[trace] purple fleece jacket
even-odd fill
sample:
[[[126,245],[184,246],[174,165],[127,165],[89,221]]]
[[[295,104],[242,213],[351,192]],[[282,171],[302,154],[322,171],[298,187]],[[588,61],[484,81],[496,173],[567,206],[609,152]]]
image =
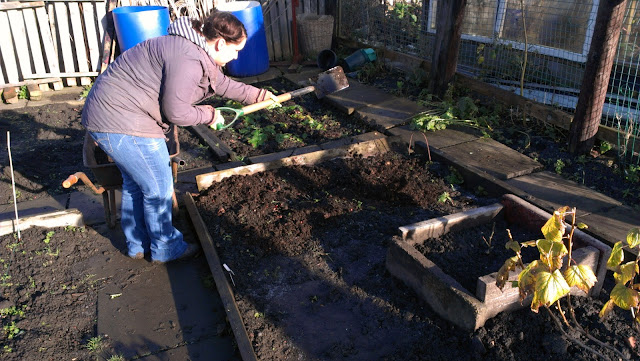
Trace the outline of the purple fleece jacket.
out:
[[[162,138],[169,122],[179,126],[189,126],[201,124],[211,124],[215,113],[213,107],[206,105],[193,105],[215,94],[247,104],[265,100],[266,91],[231,79],[225,76],[220,68],[201,47],[180,36],[167,35],[147,40],[122,53],[96,80],[85,102],[82,114],[82,124],[88,131],[117,133],[145,137]]]

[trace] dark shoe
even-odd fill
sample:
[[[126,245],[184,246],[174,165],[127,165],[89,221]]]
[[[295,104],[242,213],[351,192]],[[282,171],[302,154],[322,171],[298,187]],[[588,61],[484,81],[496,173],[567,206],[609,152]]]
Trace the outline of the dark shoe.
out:
[[[183,253],[178,257],[172,260],[166,261],[160,261],[154,260],[153,263],[156,264],[163,264],[169,262],[183,260],[188,259],[196,255],[200,250],[201,249],[199,244],[195,243],[189,243],[188,242],[187,247]]]

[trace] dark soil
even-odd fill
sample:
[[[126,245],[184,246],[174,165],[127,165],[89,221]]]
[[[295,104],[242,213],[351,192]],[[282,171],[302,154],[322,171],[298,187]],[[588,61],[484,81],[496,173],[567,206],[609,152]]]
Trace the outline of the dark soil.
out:
[[[496,272],[508,258],[516,254],[512,251],[504,247],[509,240],[507,228],[515,241],[522,242],[539,239],[542,235],[524,229],[514,224],[509,224],[503,219],[498,218],[493,222],[455,232],[450,232],[438,238],[431,238],[415,245],[416,249],[440,267],[445,273],[450,275],[459,282],[464,288],[476,295],[477,278]],[[535,247],[525,247],[521,251],[524,264],[534,261],[540,255]]]
[[[15,234],[0,237],[0,261],[2,265],[0,276],[0,317],[3,329],[0,335],[2,360],[63,360],[91,360],[91,352],[84,346],[95,334],[97,291],[101,281],[96,275],[86,270],[90,268],[90,260],[104,252],[109,252],[110,242],[99,243],[100,236],[91,228],[66,227],[49,229],[31,228],[22,232],[20,241]]]
[[[528,310],[502,315],[474,333],[462,331],[439,317],[402,282],[392,277],[385,268],[386,249],[392,236],[398,233],[397,227],[482,205],[493,200],[457,194],[451,203],[438,203],[439,195],[451,189],[441,181],[444,175],[421,159],[406,159],[395,153],[377,157],[335,160],[311,167],[300,166],[226,179],[196,198],[197,206],[215,240],[221,260],[233,270],[234,293],[250,339],[259,360],[439,360],[462,359],[515,360],[546,358],[552,360],[597,360],[597,356],[566,341],[545,313],[537,315]],[[631,326],[633,322],[622,312],[617,312],[607,321],[600,323],[596,318],[604,299],[574,299],[583,326],[595,333],[603,340],[625,350],[627,355],[636,354],[624,344],[624,338],[640,336]],[[460,242],[478,242],[475,232],[462,232]],[[465,258],[472,269],[476,266],[475,258]]]
[[[250,176],[229,178],[198,198],[199,209],[209,223],[224,262],[234,271],[236,297],[256,352],[262,360],[306,359],[311,360],[411,360],[456,359],[517,360],[545,358],[551,360],[589,360],[598,358],[567,340],[554,326],[543,309],[539,315],[526,310],[497,316],[474,333],[463,332],[439,317],[407,287],[389,275],[384,265],[387,244],[400,226],[496,201],[449,188],[443,178],[448,175],[448,167],[418,159],[389,156],[366,159],[342,159],[316,167],[292,167]],[[85,232],[56,229],[48,245],[44,243],[47,231],[39,229],[23,232],[23,244],[8,236],[2,238],[0,254],[3,261],[2,282],[13,284],[1,288],[0,309],[23,308],[27,317],[3,312],[0,346],[7,360],[56,359],[89,359],[85,343],[95,335],[95,279],[78,272],[94,255],[117,251],[108,242],[97,244],[85,240],[98,235],[88,227]],[[93,180],[92,172],[81,164],[84,132],[80,125],[80,107],[61,104],[0,111],[0,131],[11,131],[11,151],[18,202],[75,191],[62,188],[60,183],[70,174],[83,170]],[[628,347],[625,340],[640,337],[627,313],[617,309],[610,318],[601,323],[596,318],[612,286],[608,281],[599,299],[573,298],[580,323],[597,337],[638,359],[638,349]],[[615,164],[596,169],[589,158],[584,173],[584,184],[633,206],[638,204],[636,187],[615,172]],[[189,131],[180,129],[181,156],[187,163],[181,170],[215,165],[207,148]],[[528,139],[550,142],[524,148],[537,150],[541,162],[551,169],[562,149],[545,134]],[[0,204],[13,203],[7,148],[1,146],[3,186],[0,190]],[[336,118],[335,122],[345,126],[330,139],[348,134],[358,134],[366,129]],[[253,146],[238,138],[238,154],[250,157]],[[564,174],[584,162],[570,162],[562,169]],[[591,173],[609,181],[591,185]],[[446,190],[452,200],[437,201]],[[59,250],[56,259],[42,250]],[[308,113],[323,114],[328,110],[310,109]],[[519,140],[504,129],[505,139]],[[295,141],[281,147],[303,145]],[[39,288],[32,292],[31,278]],[[293,103],[305,105],[306,97]],[[285,84],[286,91],[298,87]],[[290,131],[300,136],[304,130]],[[612,359],[618,359],[610,352],[605,353]]]
[[[232,149],[240,159],[311,145],[319,145],[329,141],[364,133],[372,130],[369,126],[362,122],[356,117],[347,115],[322,103],[314,94],[310,93],[284,102],[281,107],[251,113],[239,118],[232,127],[216,132],[215,135]],[[277,95],[292,91],[301,87],[284,78],[277,78],[273,80],[252,84],[257,87],[267,89]],[[226,102],[214,96],[203,103],[218,106],[228,106],[240,109],[241,105],[234,102]],[[234,118],[228,116],[229,113],[222,113],[227,118]]]

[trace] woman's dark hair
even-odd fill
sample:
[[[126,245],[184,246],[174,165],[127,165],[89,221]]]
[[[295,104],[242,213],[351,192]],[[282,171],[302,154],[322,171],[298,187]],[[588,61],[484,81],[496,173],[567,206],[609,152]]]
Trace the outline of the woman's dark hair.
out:
[[[229,12],[218,11],[214,9],[204,20],[192,20],[192,25],[195,30],[199,32],[209,41],[219,38],[223,38],[226,42],[235,44],[240,43],[243,39],[247,37],[247,32],[242,22],[235,16]]]

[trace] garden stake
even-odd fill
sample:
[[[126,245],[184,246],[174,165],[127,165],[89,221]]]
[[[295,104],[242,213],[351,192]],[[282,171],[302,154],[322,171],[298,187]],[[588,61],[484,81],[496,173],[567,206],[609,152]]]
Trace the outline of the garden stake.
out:
[[[16,220],[16,225],[18,241],[21,241],[21,236],[20,232],[18,212],[17,207],[17,203],[15,187],[15,181],[12,160],[10,144],[10,133],[11,132],[7,131],[7,143],[9,160],[10,164],[10,168],[12,179],[12,188],[14,204],[14,209]]]
[[[348,81],[341,66],[335,67],[320,73],[313,79],[309,79],[310,85],[303,88],[273,97],[276,99],[270,99],[260,102],[248,105],[239,109],[228,107],[219,107],[215,109],[221,112],[233,113],[234,117],[228,122],[226,121],[222,124],[219,123],[215,125],[215,130],[221,130],[230,127],[241,116],[266,108],[275,104],[279,104],[292,98],[304,95],[313,92],[315,93],[318,99],[330,94],[344,89],[349,87]]]

